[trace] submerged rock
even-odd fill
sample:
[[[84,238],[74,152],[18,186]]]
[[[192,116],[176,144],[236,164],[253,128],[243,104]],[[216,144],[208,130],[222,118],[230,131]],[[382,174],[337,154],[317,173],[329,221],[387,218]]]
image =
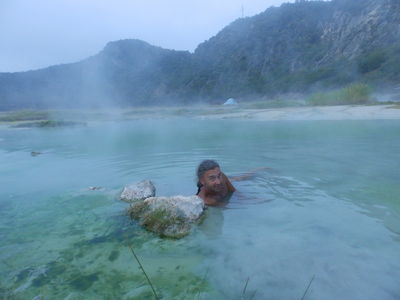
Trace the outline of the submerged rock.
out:
[[[140,201],[150,197],[154,197],[155,195],[156,189],[153,183],[149,180],[143,180],[139,182],[132,184],[129,185],[124,188],[120,196],[120,199],[124,201],[132,203],[133,202]]]
[[[28,122],[24,122],[10,127],[15,128],[47,128],[60,127],[81,126],[87,126],[87,122],[71,121],[62,121],[46,120],[42,120],[44,121]]]
[[[83,300],[85,299],[83,295],[81,293],[73,292],[71,293],[64,298],[64,300]]]
[[[103,188],[99,186],[91,186],[87,188],[92,191],[100,190]]]
[[[189,233],[193,224],[198,223],[201,219],[204,209],[204,203],[202,199],[197,196],[174,196],[172,197],[151,197],[141,201],[132,204],[128,210],[129,215],[133,218],[139,221],[140,225],[144,226],[148,230],[158,234],[163,237],[176,238],[181,238]]]
[[[131,290],[123,296],[122,300],[137,299],[150,299],[154,298],[154,296],[149,285],[144,285],[139,287],[138,287]]]
[[[35,156],[33,157],[43,154],[42,152],[32,151],[31,154],[31,156]]]

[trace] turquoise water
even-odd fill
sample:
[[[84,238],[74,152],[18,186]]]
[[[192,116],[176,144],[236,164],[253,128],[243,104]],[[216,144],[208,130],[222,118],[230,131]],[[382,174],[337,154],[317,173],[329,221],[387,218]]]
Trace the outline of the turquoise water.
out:
[[[327,121],[257,122],[253,121],[165,119],[93,124],[87,127],[63,129],[1,129],[0,137],[0,299],[152,299],[152,293],[129,248],[133,247],[162,299],[241,299],[301,299],[310,281],[314,277],[305,299],[400,299],[400,281],[400,121]],[[116,199],[124,185],[145,179],[153,180],[157,188],[157,195],[190,195],[196,192],[194,172],[197,164],[204,158],[217,159],[227,175],[239,175],[254,168],[267,167],[250,180],[234,183],[238,190],[226,208],[209,208],[205,221],[186,238],[179,240],[163,240],[143,230],[123,214],[127,205]],[[89,186],[98,186],[100,190],[90,191]],[[31,151],[43,152],[37,156],[31,156]]]

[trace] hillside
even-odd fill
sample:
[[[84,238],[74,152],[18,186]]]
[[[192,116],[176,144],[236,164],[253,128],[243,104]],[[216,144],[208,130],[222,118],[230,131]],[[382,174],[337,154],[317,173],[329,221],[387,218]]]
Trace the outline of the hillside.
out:
[[[224,29],[217,35],[197,48],[194,56],[207,63],[203,72],[213,71],[216,77],[208,76],[212,83],[206,93],[225,95],[232,93],[236,95],[291,92],[305,92],[317,89],[334,87],[360,80],[379,85],[400,83],[400,24],[400,2],[395,0],[337,0],[332,2],[310,1],[301,1],[295,4],[285,4],[278,8],[272,8],[252,18],[240,19]],[[204,89],[208,82],[199,80],[198,85]]]
[[[227,26],[216,35],[198,46],[194,53],[162,49],[138,40],[123,40],[108,43],[100,53],[77,63],[60,65],[34,71],[14,73],[0,73],[0,110],[24,108],[68,108],[77,107],[153,105],[175,103],[192,103],[198,101],[211,102],[233,96],[247,98],[293,92],[306,94],[314,91],[339,87],[350,83],[363,81],[378,89],[400,85],[400,0],[334,0],[330,2],[301,0],[294,3],[271,8],[253,17],[239,19]]]
[[[29,108],[59,108],[92,107],[116,105],[122,106],[127,105],[143,105],[149,102],[156,104],[168,93],[168,88],[181,84],[182,78],[186,78],[185,73],[181,72],[171,77],[175,70],[185,70],[190,63],[191,57],[189,52],[179,52],[155,47],[138,40],[124,40],[108,43],[101,53],[77,63],[54,66],[44,69],[34,71],[15,73],[0,73],[0,109],[14,109],[22,107]]]

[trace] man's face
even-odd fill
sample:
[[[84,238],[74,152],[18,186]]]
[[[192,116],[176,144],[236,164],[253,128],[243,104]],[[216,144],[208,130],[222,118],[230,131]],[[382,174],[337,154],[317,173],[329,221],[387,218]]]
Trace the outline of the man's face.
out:
[[[223,180],[222,173],[219,168],[214,168],[216,169],[209,170],[204,173],[200,181],[201,183],[208,192],[220,193],[224,191],[224,184]]]

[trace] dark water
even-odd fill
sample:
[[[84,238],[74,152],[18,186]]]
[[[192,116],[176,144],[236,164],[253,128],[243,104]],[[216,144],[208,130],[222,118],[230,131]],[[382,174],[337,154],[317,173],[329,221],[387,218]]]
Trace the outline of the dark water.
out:
[[[0,299],[83,299],[151,299],[152,293],[129,248],[133,247],[159,294],[165,299],[239,299],[243,294],[243,299],[301,299],[310,281],[314,277],[305,299],[400,299],[400,121],[316,121],[286,122],[220,121],[175,119],[171,120],[147,120],[93,125],[85,128],[57,129],[0,130]],[[249,180],[235,183],[238,191],[226,208],[211,208],[205,221],[189,236],[178,241],[161,239],[141,229],[124,215],[126,204],[115,200],[124,185],[144,179],[154,180],[158,195],[195,194],[195,166],[204,158],[217,159],[227,175],[238,175],[255,168],[268,167]],[[89,190],[90,185],[102,188],[94,191]],[[42,152],[36,156],[31,156],[31,151]]]

